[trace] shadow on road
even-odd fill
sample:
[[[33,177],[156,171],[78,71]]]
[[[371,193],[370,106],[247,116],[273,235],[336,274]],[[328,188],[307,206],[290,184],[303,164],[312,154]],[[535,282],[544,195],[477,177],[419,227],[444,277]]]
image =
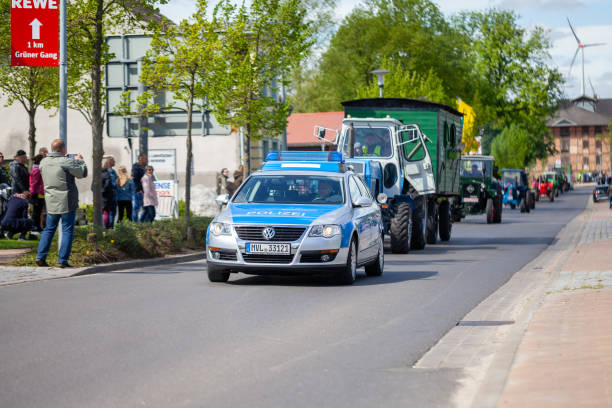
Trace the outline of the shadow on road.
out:
[[[302,286],[306,287],[341,286],[334,282],[334,278],[325,276],[290,276],[262,275],[260,276],[250,276],[228,281],[227,284],[234,285],[265,286]],[[359,286],[367,286],[389,284],[413,280],[419,280],[431,278],[439,274],[438,272],[408,271],[401,271],[397,272],[388,272],[379,277],[365,277],[362,272],[358,272],[357,279],[354,285]]]

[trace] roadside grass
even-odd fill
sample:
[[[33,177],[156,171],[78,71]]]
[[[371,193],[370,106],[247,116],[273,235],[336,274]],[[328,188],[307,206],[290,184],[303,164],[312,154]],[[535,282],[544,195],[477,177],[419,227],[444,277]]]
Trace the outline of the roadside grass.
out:
[[[37,247],[38,243],[38,241],[22,241],[11,239],[13,240],[5,239],[0,239],[0,250],[9,249],[15,249],[28,248],[32,247],[33,248]]]
[[[72,265],[80,267],[96,264],[138,259],[154,258],[174,254],[178,254],[192,250],[203,250],[205,246],[205,236],[208,225],[212,219],[208,217],[199,217],[193,216],[188,219],[184,218],[161,220],[148,224],[125,222],[117,223],[114,229],[105,231],[101,239],[96,239],[92,225],[76,226],[70,261]],[[13,260],[12,264],[16,266],[35,266],[36,251],[31,251]],[[48,264],[54,264],[57,260],[58,253],[56,233],[47,258]],[[193,239],[188,239],[187,234],[188,227],[193,227]],[[34,247],[38,242],[33,242]]]

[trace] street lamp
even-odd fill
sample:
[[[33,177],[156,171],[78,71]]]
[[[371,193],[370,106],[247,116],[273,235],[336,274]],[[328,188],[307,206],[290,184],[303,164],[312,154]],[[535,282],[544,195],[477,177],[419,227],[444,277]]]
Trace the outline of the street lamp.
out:
[[[384,79],[384,75],[391,72],[391,71],[383,69],[377,69],[369,72],[371,73],[369,74],[373,74],[377,76],[377,78],[379,89],[379,97],[381,98],[383,97]]]

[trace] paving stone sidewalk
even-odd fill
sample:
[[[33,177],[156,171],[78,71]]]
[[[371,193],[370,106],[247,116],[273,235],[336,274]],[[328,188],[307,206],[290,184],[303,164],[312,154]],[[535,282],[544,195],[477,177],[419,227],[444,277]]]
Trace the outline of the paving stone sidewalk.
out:
[[[612,213],[607,202],[588,205],[585,227],[578,244],[561,268],[558,277],[552,284],[542,305],[535,313],[519,346],[502,395],[499,401],[499,407],[597,407],[612,406],[612,304]]]

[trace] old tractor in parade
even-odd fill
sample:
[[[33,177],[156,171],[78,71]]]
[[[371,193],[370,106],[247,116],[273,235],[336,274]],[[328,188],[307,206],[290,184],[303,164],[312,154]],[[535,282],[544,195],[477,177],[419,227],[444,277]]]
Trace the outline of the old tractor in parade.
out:
[[[550,202],[554,202],[555,197],[558,196],[558,192],[556,190],[556,174],[553,172],[548,172],[540,175],[534,183],[534,189],[536,192],[536,200],[539,201],[544,195],[548,198]]]
[[[346,164],[361,176],[382,207],[384,234],[390,235],[392,253],[406,253],[411,249],[422,249],[428,244],[435,244],[438,238],[442,241],[449,241],[452,228],[451,209],[457,205],[459,198],[460,167],[462,123],[462,114],[446,105],[424,101],[399,98],[369,98],[342,102],[345,117],[333,143],[346,159]],[[317,137],[325,139],[325,129],[317,127]]]
[[[480,214],[486,214],[486,220],[488,224],[495,223],[501,223],[502,217],[502,206],[503,194],[501,185],[493,176],[493,170],[494,158],[491,156],[477,155],[470,155],[461,157],[461,198],[460,202],[453,211],[453,221],[459,221],[467,215]]]
[[[518,207],[521,213],[530,212],[531,209],[535,209],[535,193],[530,188],[528,181],[528,175],[523,169],[501,169],[502,177],[501,179],[503,191],[503,205],[508,206],[513,209]]]

